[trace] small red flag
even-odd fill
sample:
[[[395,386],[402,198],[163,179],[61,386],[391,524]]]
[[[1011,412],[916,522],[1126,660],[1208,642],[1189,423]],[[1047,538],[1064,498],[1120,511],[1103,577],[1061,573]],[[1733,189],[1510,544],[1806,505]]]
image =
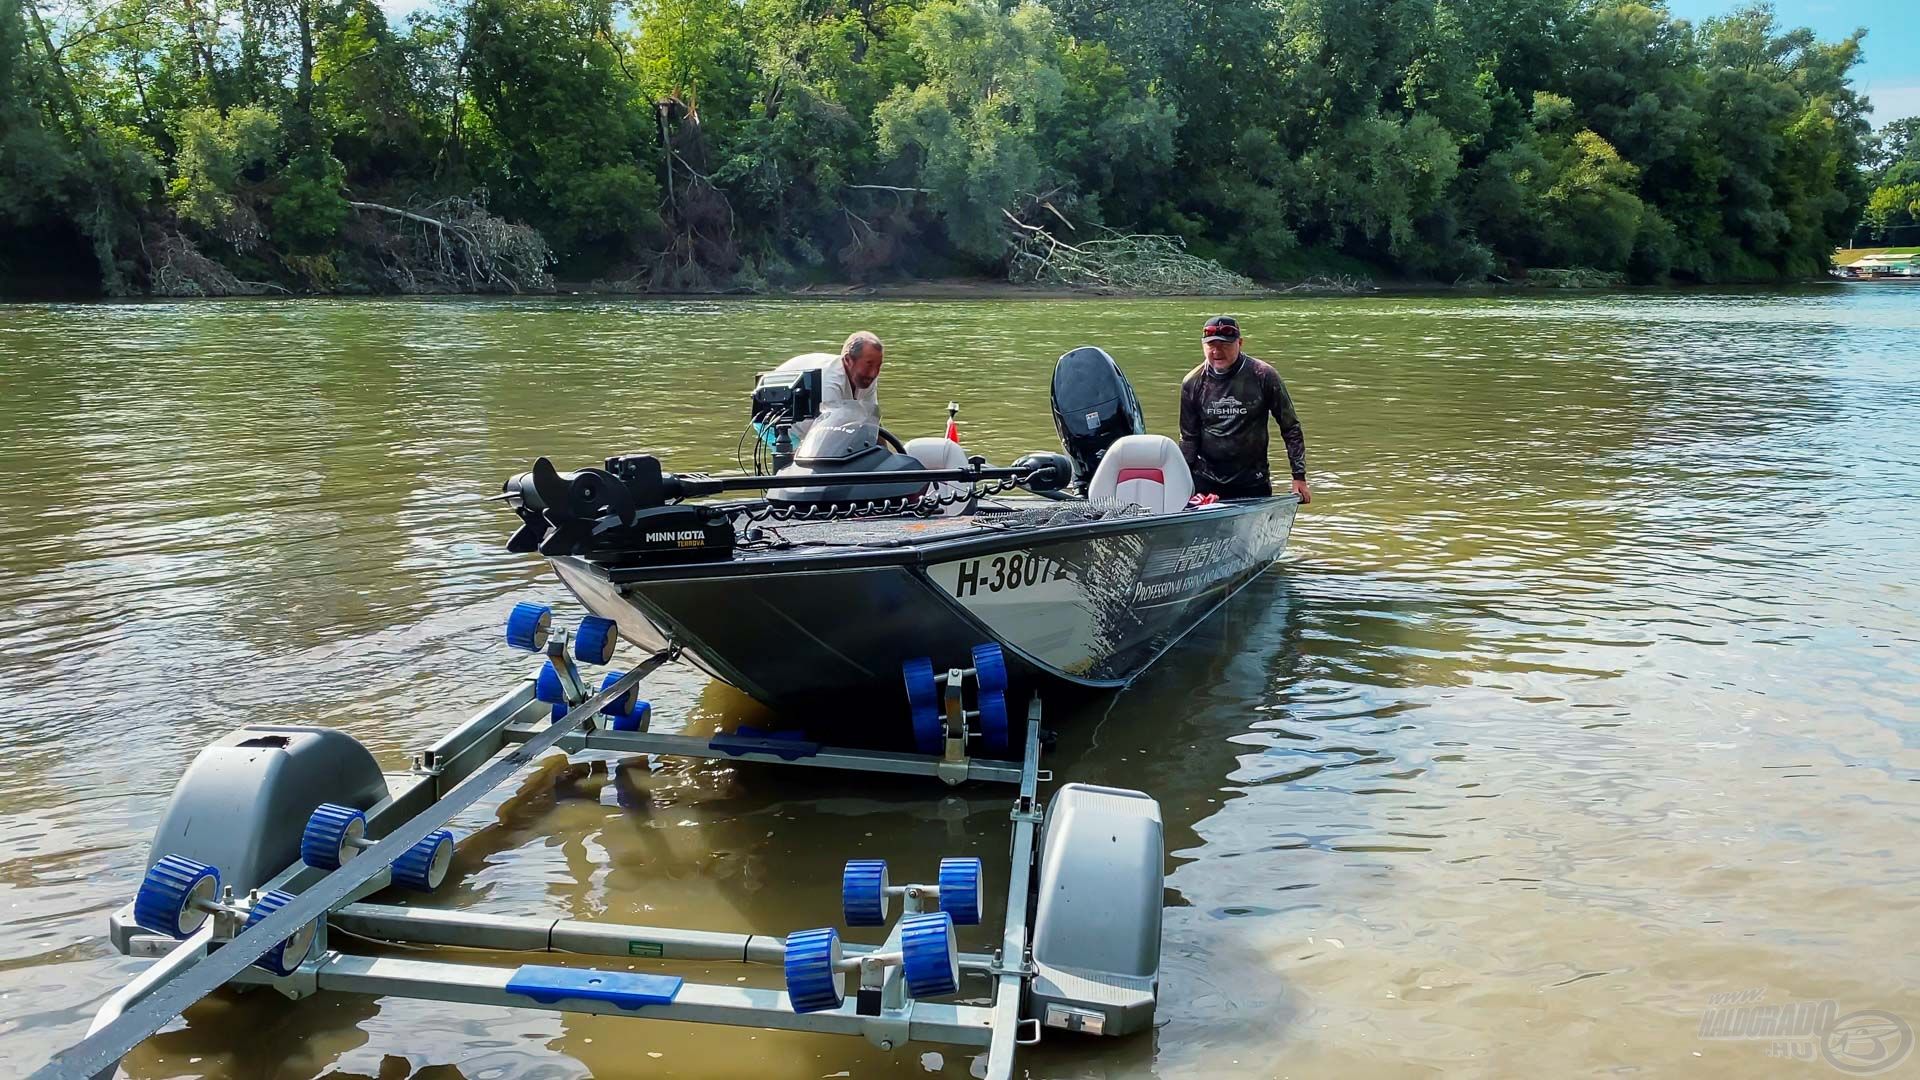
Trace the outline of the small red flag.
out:
[[[946,439],[956,443],[960,442],[956,418],[959,407],[957,403],[950,402],[948,423],[945,434]]]

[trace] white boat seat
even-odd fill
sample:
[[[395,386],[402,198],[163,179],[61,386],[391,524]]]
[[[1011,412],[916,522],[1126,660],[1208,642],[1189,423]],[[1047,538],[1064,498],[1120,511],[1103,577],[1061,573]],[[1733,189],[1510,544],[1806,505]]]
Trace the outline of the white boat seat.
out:
[[[1191,473],[1176,443],[1164,435],[1139,434],[1121,437],[1113,442],[1101,460],[1089,485],[1088,499],[1098,502],[1133,503],[1155,514],[1174,513],[1184,510],[1194,491]]]
[[[943,437],[922,437],[906,441],[904,448],[907,456],[914,457],[925,469],[955,469],[968,467],[968,456],[961,445]],[[939,516],[956,516],[972,510],[971,499],[955,498],[969,493],[970,485],[957,482],[944,482],[933,485],[934,493],[956,499],[938,510]]]

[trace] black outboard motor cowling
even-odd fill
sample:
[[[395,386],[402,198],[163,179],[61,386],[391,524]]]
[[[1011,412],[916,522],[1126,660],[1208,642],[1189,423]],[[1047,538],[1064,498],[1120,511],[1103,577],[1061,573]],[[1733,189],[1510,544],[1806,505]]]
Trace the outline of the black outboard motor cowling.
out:
[[[1074,485],[1084,492],[1107,448],[1121,436],[1146,433],[1145,420],[1135,392],[1115,361],[1105,351],[1095,347],[1080,347],[1059,358],[1052,380],[1051,398],[1054,419],[1063,447],[1074,467]]]

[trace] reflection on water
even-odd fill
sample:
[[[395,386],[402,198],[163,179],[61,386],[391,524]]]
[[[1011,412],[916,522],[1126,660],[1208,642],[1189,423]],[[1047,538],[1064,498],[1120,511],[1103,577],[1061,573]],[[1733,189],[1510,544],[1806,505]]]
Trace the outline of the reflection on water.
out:
[[[1735,1077],[1806,1074],[1766,1044],[1696,1037],[1710,996],[1750,990],[1920,1018],[1911,964],[1920,745],[1915,501],[1920,489],[1920,305],[1896,287],[1784,294],[1274,301],[1245,307],[1250,350],[1278,364],[1303,411],[1316,487],[1287,558],[1126,692],[1059,713],[1061,776],[1145,788],[1162,801],[1170,848],[1162,1027],[1131,1042],[1050,1041],[1032,1053],[1033,1076],[1550,1075],[1623,1071]],[[1198,303],[656,303],[544,301],[276,302],[0,307],[0,463],[11,496],[0,526],[0,734],[0,1071],[16,1074],[80,1035],[99,1001],[136,969],[104,942],[105,914],[130,894],[167,791],[199,747],[248,720],[318,722],[348,729],[390,765],[520,675],[526,662],[494,644],[512,600],[560,596],[535,565],[500,550],[511,521],[480,497],[540,452],[574,464],[616,450],[655,449],[681,469],[728,467],[753,372],[867,325],[888,341],[884,407],[902,436],[937,432],[958,397],[968,446],[998,461],[1053,444],[1046,399],[1050,358],[1085,342],[1106,346],[1134,377],[1154,429],[1173,428],[1177,377],[1197,360]],[[711,765],[552,758],[464,816],[452,887],[431,904],[518,914],[777,932],[836,921],[838,861],[870,854],[925,874],[943,854],[978,854],[1004,873],[1004,794]],[[966,1075],[970,1054],[934,1046],[887,1054],[860,1041],[412,1002],[254,994],[210,1000],[125,1062],[134,1077],[440,1077]],[[661,716],[698,727],[755,713],[738,695],[680,671],[651,690]],[[683,975],[761,984],[778,973],[685,965]]]

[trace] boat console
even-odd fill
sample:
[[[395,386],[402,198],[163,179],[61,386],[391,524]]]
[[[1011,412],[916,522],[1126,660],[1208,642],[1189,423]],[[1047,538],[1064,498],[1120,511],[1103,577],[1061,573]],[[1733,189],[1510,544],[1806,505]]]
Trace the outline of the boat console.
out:
[[[797,482],[767,490],[768,502],[785,506],[842,505],[863,502],[917,499],[927,488],[927,483],[915,476],[926,469],[920,460],[883,444],[882,439],[892,439],[870,412],[844,402],[821,411],[793,454],[793,463],[777,471],[781,479],[825,479],[848,473],[877,473],[892,472],[916,474],[891,484],[871,484],[860,487],[839,483],[803,486]]]

